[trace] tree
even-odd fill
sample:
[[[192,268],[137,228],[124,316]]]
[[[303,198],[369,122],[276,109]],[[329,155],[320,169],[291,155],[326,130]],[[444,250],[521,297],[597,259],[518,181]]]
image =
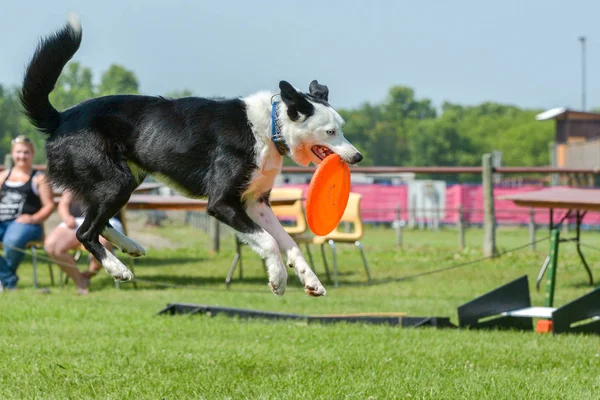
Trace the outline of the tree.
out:
[[[50,95],[50,101],[56,109],[60,111],[70,107],[90,98],[95,95],[92,79],[92,73],[90,69],[82,66],[77,62],[73,62],[68,64],[58,80],[55,88]]]
[[[0,139],[0,152],[2,155],[7,154],[10,147],[11,138],[17,135],[18,131],[18,109],[15,103],[15,99],[13,93],[9,90],[6,89],[0,84],[0,134],[2,135]]]
[[[429,99],[417,97],[414,89],[404,86],[392,86],[383,102],[379,104],[366,103],[354,109],[338,110],[345,120],[344,135],[366,156],[360,165],[419,166],[467,166],[480,165],[482,153],[498,150],[502,152],[504,165],[525,166],[547,165],[549,159],[548,144],[554,137],[552,122],[540,122],[535,120],[535,115],[541,111],[491,102],[468,106],[447,102],[442,104],[439,113]],[[66,66],[50,96],[51,103],[60,111],[93,97],[118,94],[139,94],[139,84],[134,72],[114,63],[102,75],[98,87],[94,88],[92,71],[77,62],[71,62]],[[45,163],[42,148],[45,138],[35,130],[23,115],[17,90],[0,86],[0,155],[8,153],[11,138],[18,134],[26,134],[33,139],[38,150],[35,162]],[[164,97],[173,98],[190,97],[191,91],[185,89],[166,93]],[[289,158],[284,158],[286,166],[293,163]]]
[[[96,95],[100,96],[122,94],[139,94],[139,85],[136,76],[132,71],[128,70],[122,66],[114,64],[109,67],[109,69],[103,73]]]
[[[389,90],[386,102],[380,105],[365,104],[355,111],[340,110],[341,114],[347,121],[344,131],[349,140],[362,152],[365,158],[361,165],[407,165],[410,159],[410,150],[409,139],[410,133],[420,121],[436,118],[436,110],[432,107],[430,99],[416,99],[413,89],[402,86],[394,86]]]
[[[193,95],[192,91],[191,91],[187,89],[184,89],[180,91],[172,91],[165,93],[165,97],[174,99],[181,98],[189,97]]]
[[[417,100],[413,89],[402,86],[394,86],[389,90],[387,103],[383,107],[384,112],[389,119],[402,122],[408,120],[419,120],[435,118],[436,116],[436,110],[433,108],[429,99]]]
[[[92,70],[76,62],[71,62],[64,69],[57,82],[53,91],[50,95],[50,102],[57,110],[61,111],[94,97],[101,95],[127,93],[133,94],[138,93],[138,83],[134,73],[118,65],[111,65],[103,75],[97,91],[94,87]],[[18,134],[25,134],[31,138],[37,150],[34,160],[35,163],[45,163],[45,155],[43,149],[45,140],[44,136],[35,129],[24,116],[19,99],[17,90],[8,90],[0,85],[0,155],[9,154],[11,139]]]

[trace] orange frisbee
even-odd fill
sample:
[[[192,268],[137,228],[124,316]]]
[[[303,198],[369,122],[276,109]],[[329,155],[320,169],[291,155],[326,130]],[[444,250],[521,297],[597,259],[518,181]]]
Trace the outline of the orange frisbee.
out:
[[[306,212],[307,222],[311,230],[317,235],[323,236],[328,234],[334,230],[339,223],[343,215],[346,208],[349,196],[351,179],[349,166],[336,153],[328,156],[318,165],[309,185],[306,203]]]

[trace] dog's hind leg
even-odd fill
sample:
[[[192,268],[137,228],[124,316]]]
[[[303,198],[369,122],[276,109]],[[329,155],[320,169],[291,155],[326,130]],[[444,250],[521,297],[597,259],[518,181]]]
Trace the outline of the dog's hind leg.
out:
[[[139,257],[145,255],[145,249],[139,244],[119,231],[113,228],[110,223],[107,223],[101,234],[103,237],[123,252],[133,257]]]
[[[132,257],[139,257],[145,255],[145,249],[138,243],[112,227],[111,223],[107,223],[101,234],[103,237],[124,253],[125,253]],[[147,175],[144,171],[139,168],[135,163],[131,163],[127,162],[127,167],[134,179],[134,183],[132,189],[132,191],[140,185]],[[126,171],[124,175],[128,175]]]
[[[119,179],[97,181],[95,187],[87,193],[81,195],[86,204],[86,215],[84,221],[76,233],[76,237],[91,254],[101,263],[108,273],[116,279],[125,281],[133,279],[133,274],[118,258],[100,244],[99,239],[100,233],[117,246],[121,245],[124,250],[143,253],[143,249],[139,250],[140,246],[123,235],[116,235],[114,230],[108,223],[109,219],[118,213],[128,200],[134,187],[134,180],[132,175],[121,169],[115,169],[115,173]]]
[[[250,218],[241,202],[237,196],[232,195],[228,197],[221,197],[219,196],[209,197],[209,203],[207,209],[207,214],[212,216],[236,230],[240,239],[249,244],[252,249],[266,262],[269,278],[269,286],[274,294],[279,295],[283,295],[286,288],[288,274],[280,254],[277,242],[269,233]]]
[[[326,294],[326,291],[316,275],[305,260],[299,247],[281,225],[278,219],[270,207],[267,201],[263,200],[249,204],[247,210],[250,217],[266,230],[276,241],[280,250],[286,254],[287,258],[287,265],[293,269],[305,288],[305,292],[309,295],[314,296],[322,296]]]

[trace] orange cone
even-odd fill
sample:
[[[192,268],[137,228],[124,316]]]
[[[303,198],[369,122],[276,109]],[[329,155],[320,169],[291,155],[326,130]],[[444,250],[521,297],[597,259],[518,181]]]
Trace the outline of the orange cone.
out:
[[[552,321],[550,320],[540,320],[537,322],[536,331],[538,333],[548,333],[552,332]]]

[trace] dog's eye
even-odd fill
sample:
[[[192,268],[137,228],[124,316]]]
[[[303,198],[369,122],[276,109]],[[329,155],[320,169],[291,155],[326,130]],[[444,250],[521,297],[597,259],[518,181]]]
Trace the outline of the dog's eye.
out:
[[[335,129],[329,129],[331,130],[326,130],[327,135],[331,136],[335,135],[336,132]]]

